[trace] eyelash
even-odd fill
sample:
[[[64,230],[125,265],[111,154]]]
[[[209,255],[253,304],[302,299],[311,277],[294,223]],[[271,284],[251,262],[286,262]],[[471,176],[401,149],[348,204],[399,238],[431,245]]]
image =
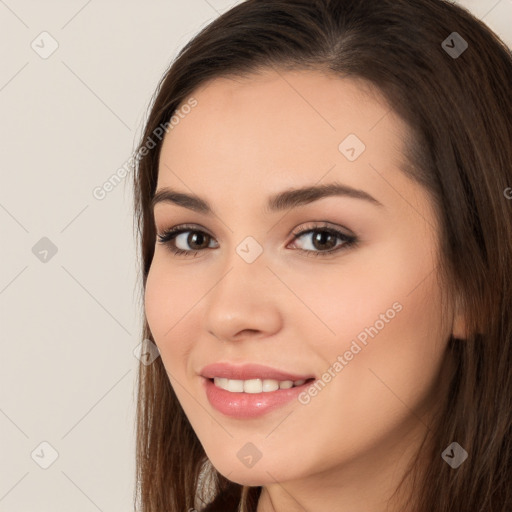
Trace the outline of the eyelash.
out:
[[[316,225],[296,230],[293,234],[293,242],[300,237],[310,233],[319,232],[326,232],[345,243],[337,245],[332,249],[324,251],[316,251],[301,249],[294,249],[308,256],[327,256],[340,251],[345,250],[356,245],[358,241],[357,237],[346,234],[334,228],[323,225]],[[175,247],[172,243],[177,236],[183,233],[190,232],[201,233],[213,239],[208,233],[192,225],[179,225],[166,230],[162,233],[158,235],[158,241],[169,248],[173,254],[177,256],[196,257],[198,253],[206,249],[196,250],[183,250]]]

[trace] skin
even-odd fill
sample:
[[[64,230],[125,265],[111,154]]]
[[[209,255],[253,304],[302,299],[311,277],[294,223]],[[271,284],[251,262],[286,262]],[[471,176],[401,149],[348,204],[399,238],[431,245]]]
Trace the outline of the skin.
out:
[[[342,512],[373,512],[399,509],[390,499],[429,424],[434,408],[442,396],[448,359],[445,352],[449,336],[464,337],[464,319],[451,305],[440,307],[442,286],[437,275],[439,225],[428,193],[400,170],[406,127],[374,89],[359,81],[331,76],[318,71],[267,71],[246,78],[214,79],[193,92],[198,104],[165,136],[160,158],[157,191],[166,186],[207,199],[217,215],[205,215],[171,203],[157,203],[154,213],[157,232],[188,222],[212,236],[211,249],[203,249],[195,257],[176,255],[158,241],[146,284],[145,305],[147,320],[178,399],[213,465],[226,477],[240,484],[264,486],[257,512],[336,510]],[[257,419],[230,419],[211,407],[205,395],[199,371],[211,362],[256,362],[300,374],[312,373],[319,379],[365,328],[371,326],[397,302],[403,307],[307,405],[293,402]],[[358,198],[331,196],[283,212],[265,213],[266,198],[283,190],[335,181],[363,190],[383,204],[382,208]],[[329,246],[314,245],[311,233],[293,241],[295,229],[323,223],[359,238],[358,244],[324,256],[301,253],[300,248],[318,253]],[[237,245],[249,235],[256,239],[264,251],[253,263],[247,263],[236,252]],[[349,161],[337,147],[352,132],[367,146],[355,161]],[[248,442],[254,443],[263,456],[251,469],[242,464],[236,453]],[[191,250],[185,235],[180,237],[179,248]]]

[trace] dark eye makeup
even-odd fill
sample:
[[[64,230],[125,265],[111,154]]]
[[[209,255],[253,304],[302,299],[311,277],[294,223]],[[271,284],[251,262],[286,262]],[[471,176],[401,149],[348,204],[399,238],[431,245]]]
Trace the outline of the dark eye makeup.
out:
[[[307,256],[328,256],[338,252],[343,251],[355,245],[358,241],[357,237],[347,234],[324,223],[318,224],[314,224],[303,227],[296,230],[292,233],[293,237],[291,244],[296,244],[296,242],[302,238],[309,238],[309,244],[313,249],[296,248],[294,249]],[[196,257],[202,252],[216,248],[210,246],[214,239],[211,235],[196,225],[186,224],[182,224],[170,228],[157,235],[158,242],[170,250],[173,255],[184,257]],[[188,232],[188,236],[181,242],[192,248],[188,250],[180,248],[176,246],[176,237]],[[322,250],[322,246],[328,247]]]

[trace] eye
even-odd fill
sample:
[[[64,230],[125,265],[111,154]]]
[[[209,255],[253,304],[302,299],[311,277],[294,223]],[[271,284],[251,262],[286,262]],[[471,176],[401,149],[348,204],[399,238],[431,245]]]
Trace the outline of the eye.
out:
[[[355,236],[346,234],[339,230],[325,225],[313,225],[294,231],[292,243],[296,249],[308,256],[317,256],[328,255],[350,247],[356,244],[358,240]],[[169,229],[158,235],[159,242],[169,248],[174,255],[195,257],[203,250],[219,247],[210,234],[192,225],[180,225]],[[297,248],[297,242],[302,239],[306,240],[299,243]]]
[[[304,253],[309,253],[306,255],[317,256],[328,255],[343,249],[347,249],[356,244],[358,240],[355,236],[346,234],[339,230],[325,225],[318,225],[310,227],[302,228],[294,233],[293,245],[297,245],[297,240],[304,239],[300,245],[299,250]]]
[[[194,257],[202,250],[208,248],[212,248],[211,243],[213,239],[209,234],[204,231],[200,230],[193,226],[181,225],[169,229],[158,235],[159,242],[167,246],[173,254],[190,256]]]

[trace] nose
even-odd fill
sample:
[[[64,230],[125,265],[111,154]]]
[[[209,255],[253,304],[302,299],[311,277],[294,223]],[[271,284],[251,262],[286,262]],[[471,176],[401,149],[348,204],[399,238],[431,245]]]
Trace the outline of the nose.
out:
[[[216,338],[223,341],[238,341],[249,338],[254,339],[271,336],[281,329],[283,320],[281,310],[283,298],[279,290],[279,281],[267,267],[262,257],[252,263],[248,263],[236,256],[231,260],[228,269],[216,283],[206,298],[204,315],[205,327],[208,332]]]

